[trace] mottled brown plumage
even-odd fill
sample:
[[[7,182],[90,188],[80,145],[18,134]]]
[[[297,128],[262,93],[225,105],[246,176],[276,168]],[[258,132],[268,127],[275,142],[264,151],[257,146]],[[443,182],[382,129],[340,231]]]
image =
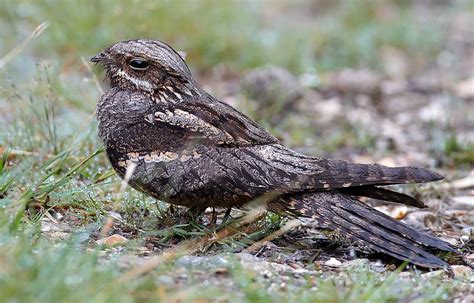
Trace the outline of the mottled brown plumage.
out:
[[[270,210],[298,216],[313,217],[322,227],[336,230],[346,236],[394,257],[428,267],[447,266],[444,262],[422,248],[431,247],[454,252],[453,246],[392,219],[358,201],[354,196],[365,196],[420,207],[425,205],[412,197],[377,187],[381,185],[428,182],[443,179],[440,175],[427,169],[411,167],[391,168],[375,164],[359,164],[302,155],[285,147],[273,136],[251,119],[205,92],[195,80],[181,55],[163,42],[148,40],[130,40],[116,43],[94,57],[91,61],[103,64],[111,81],[111,89],[102,96],[98,106],[99,134],[106,147],[107,154],[115,170],[122,178],[129,166],[135,167],[130,180],[131,186],[156,198],[174,204],[197,208],[214,207],[239,207],[261,195],[278,194],[267,204]]]

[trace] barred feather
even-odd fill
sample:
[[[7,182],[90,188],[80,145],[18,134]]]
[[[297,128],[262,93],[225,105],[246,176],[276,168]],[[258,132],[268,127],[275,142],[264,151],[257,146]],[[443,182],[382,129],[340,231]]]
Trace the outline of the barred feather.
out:
[[[428,247],[451,252],[457,251],[450,244],[395,220],[388,216],[347,195],[332,190],[332,192],[304,193],[304,194],[284,196],[268,205],[274,211],[285,211],[297,216],[312,217],[323,228],[336,230],[346,237],[363,244],[377,251],[383,252],[396,258],[409,261],[415,264],[426,267],[446,267],[447,263],[423,249]]]
[[[454,250],[449,244],[393,220],[356,200],[351,196],[360,195],[424,208],[424,203],[406,195],[377,187],[383,185],[428,182],[443,179],[441,175],[426,169],[413,167],[388,167],[376,164],[359,164],[302,155],[284,146],[261,126],[234,108],[216,99],[203,90],[194,78],[183,58],[167,44],[159,41],[141,39],[118,42],[93,57],[92,61],[103,65],[111,82],[111,89],[103,95],[98,105],[99,134],[105,145],[110,162],[121,178],[133,163],[134,170],[129,182],[131,186],[154,197],[171,203],[195,208],[240,206],[262,195],[275,192],[284,196],[270,204],[273,210],[288,211],[297,215],[314,217],[322,226],[338,230],[342,233],[371,247],[400,259],[406,259],[418,264],[430,267],[445,266],[444,262],[423,250],[423,245],[449,251]],[[147,63],[145,67],[138,69],[131,65],[134,57]]]

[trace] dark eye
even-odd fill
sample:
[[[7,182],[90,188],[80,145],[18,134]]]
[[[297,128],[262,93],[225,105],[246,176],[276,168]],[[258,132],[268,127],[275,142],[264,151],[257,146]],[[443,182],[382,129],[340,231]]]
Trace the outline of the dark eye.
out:
[[[132,69],[139,70],[144,70],[148,68],[149,64],[145,59],[139,58],[135,58],[131,60],[130,60],[129,64]]]

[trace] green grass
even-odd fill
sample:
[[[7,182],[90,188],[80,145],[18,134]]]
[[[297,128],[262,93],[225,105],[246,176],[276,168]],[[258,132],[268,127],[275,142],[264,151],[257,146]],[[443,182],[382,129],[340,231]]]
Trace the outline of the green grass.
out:
[[[453,160],[453,164],[461,164],[470,165],[474,165],[474,142],[464,142],[460,141],[456,134],[452,134],[452,135],[445,139],[444,146],[444,151],[447,157]]]
[[[178,49],[186,51],[188,60],[196,70],[202,71],[223,63],[238,70],[269,64],[281,65],[295,72],[312,72],[352,66],[379,67],[382,63],[379,53],[382,48],[392,47],[401,50],[419,63],[436,55],[446,32],[442,18],[433,22],[420,15],[407,4],[399,4],[395,1],[343,1],[336,5],[328,1],[323,5],[318,6],[303,2],[227,1],[143,1],[139,2],[125,1],[99,0],[81,4],[71,1],[43,1],[41,5],[34,1],[23,0],[14,5],[9,1],[3,0],[0,4],[1,45],[0,53],[4,53],[15,46],[37,25],[46,21],[50,23],[49,27],[28,52],[35,56],[51,61],[57,66],[69,70],[81,65],[80,56],[88,58],[104,47],[120,40],[138,38],[151,38],[166,41]],[[291,13],[299,6],[315,12],[317,17],[292,15],[286,18],[271,7],[280,7]],[[30,69],[31,60],[15,63],[17,69]],[[439,8],[447,19],[454,8]]]
[[[129,302],[219,300],[237,302],[328,302],[373,302],[407,300],[418,302],[436,302],[455,296],[457,289],[464,287],[461,281],[442,282],[439,278],[422,279],[416,272],[413,280],[399,280],[398,272],[379,274],[365,268],[290,279],[283,285],[274,285],[258,273],[242,267],[234,260],[222,284],[207,285],[199,270],[184,272],[189,278],[163,283],[163,277],[175,272],[174,259],[165,262],[149,273],[126,283],[119,280],[125,270],[121,257],[136,254],[150,236],[164,248],[178,242],[214,232],[195,222],[177,225],[165,205],[130,189],[120,194],[120,180],[111,170],[97,136],[94,108],[100,94],[81,58],[88,58],[104,47],[118,40],[142,37],[164,40],[187,53],[187,60],[203,79],[211,69],[222,64],[237,72],[268,64],[282,65],[296,73],[315,73],[359,66],[382,69],[380,53],[386,47],[396,48],[411,56],[421,66],[435,59],[445,38],[444,18],[427,23],[404,1],[343,1],[337,4],[326,0],[317,8],[306,2],[228,1],[99,1],[13,1],[0,0],[0,59],[20,43],[40,23],[47,21],[50,26],[0,71],[0,249],[0,302]],[[343,123],[340,131],[313,143],[318,151],[331,152],[347,146],[363,149],[373,148],[375,141],[368,132]],[[123,219],[115,226],[132,239],[124,248],[100,248],[94,242],[111,210],[119,212]],[[305,126],[308,118],[291,117],[274,129],[293,146],[304,146],[308,137],[318,137],[319,132]],[[229,251],[247,246],[275,229],[281,222],[279,216],[269,216],[247,237],[237,237],[221,240],[219,251]],[[41,232],[42,220],[46,213],[65,215],[71,237],[66,241],[50,238]],[[314,18],[304,16],[288,18],[271,7],[282,6],[290,15],[298,4],[309,10],[320,9]],[[470,149],[455,138],[445,144],[446,152],[455,156]],[[460,4],[444,9],[445,17],[465,6]]]
[[[53,245],[40,237],[38,231],[31,227],[20,235],[12,235],[4,227],[0,236],[0,294],[0,302],[167,302],[178,300],[185,303],[200,299],[206,301],[213,299],[236,302],[291,302],[295,300],[303,302],[388,302],[408,300],[415,302],[439,302],[454,295],[456,291],[464,287],[461,281],[455,281],[448,284],[437,278],[423,278],[415,273],[409,278],[400,278],[398,272],[378,274],[363,267],[350,268],[339,273],[331,273],[291,277],[278,285],[271,285],[271,280],[248,268],[242,267],[235,257],[229,256],[228,271],[223,278],[214,273],[219,268],[213,267],[204,271],[200,268],[178,269],[173,265],[175,261],[167,261],[145,276],[124,282],[119,281],[123,271],[118,258],[119,254],[113,254],[106,260],[100,257],[97,250],[86,249],[81,242],[72,237],[70,241]],[[176,279],[184,273],[186,278]],[[206,286],[209,282],[213,287]]]

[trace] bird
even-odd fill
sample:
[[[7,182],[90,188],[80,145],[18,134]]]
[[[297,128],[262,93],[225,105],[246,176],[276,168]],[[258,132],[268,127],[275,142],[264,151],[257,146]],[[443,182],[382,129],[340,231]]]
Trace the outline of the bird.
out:
[[[161,40],[137,39],[117,42],[96,54],[90,60],[105,69],[105,75],[111,86],[101,97],[97,106],[99,136],[105,147],[106,154],[113,168],[122,179],[126,177],[130,186],[152,197],[174,205],[184,206],[199,212],[209,207],[226,209],[239,208],[260,197],[269,197],[266,206],[269,211],[294,217],[311,218],[321,228],[333,230],[348,239],[362,244],[371,249],[419,266],[429,268],[448,267],[447,263],[436,256],[432,249],[457,253],[456,247],[430,234],[393,219],[360,201],[357,197],[367,197],[417,207],[426,207],[422,202],[410,196],[381,187],[387,185],[431,182],[443,179],[442,175],[428,169],[415,167],[389,167],[377,164],[359,164],[341,160],[304,155],[290,149],[249,117],[211,95],[202,88],[190,71],[183,54]]]

